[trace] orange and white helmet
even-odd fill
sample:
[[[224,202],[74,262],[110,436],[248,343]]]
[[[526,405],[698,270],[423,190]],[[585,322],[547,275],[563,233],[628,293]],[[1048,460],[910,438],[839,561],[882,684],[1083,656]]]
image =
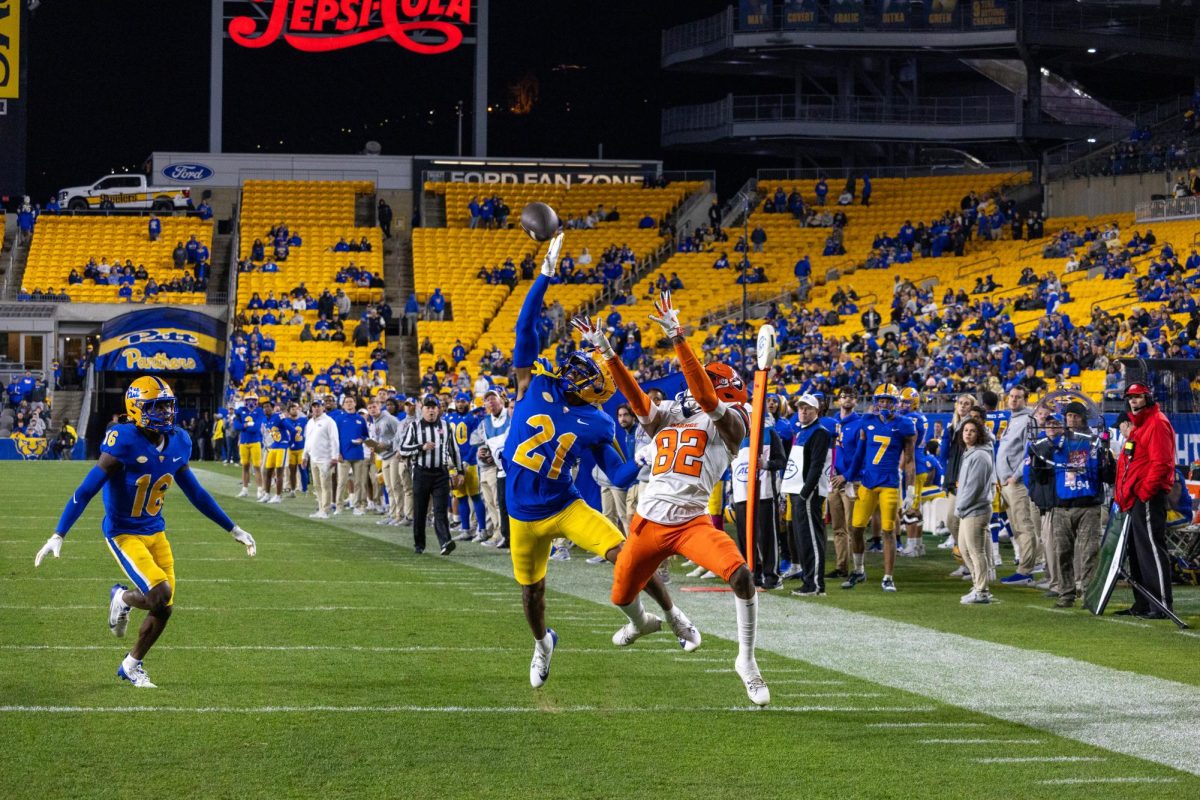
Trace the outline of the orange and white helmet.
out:
[[[745,383],[733,368],[727,364],[720,362],[714,362],[705,366],[705,371],[712,383],[718,398],[726,403],[746,403],[749,398]]]

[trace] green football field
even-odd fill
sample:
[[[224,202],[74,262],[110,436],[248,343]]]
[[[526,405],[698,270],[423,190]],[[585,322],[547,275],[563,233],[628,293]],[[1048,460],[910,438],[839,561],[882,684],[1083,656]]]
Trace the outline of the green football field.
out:
[[[673,567],[673,596],[705,634],[702,648],[686,655],[665,632],[618,650],[609,639],[624,618],[607,602],[611,568],[585,564],[582,555],[549,565],[548,621],[561,635],[549,682],[537,691],[527,683],[532,644],[506,554],[465,543],[451,557],[413,554],[409,529],[377,527],[373,517],[310,521],[311,499],[269,507],[233,498],[237,484],[230,469],[203,465],[196,472],[235,520],[258,538],[256,559],[171,491],[165,509],[177,570],[176,615],[145,664],[157,690],[137,690],[114,677],[127,643],[114,641],[106,623],[109,587],[123,577],[101,540],[99,498],[67,539],[61,560],[31,563],[88,464],[7,464],[0,466],[4,519],[0,540],[0,732],[0,769],[6,798],[120,797],[677,798],[1153,798],[1200,797],[1200,592],[1177,586],[1176,607],[1194,629],[1180,632],[1170,624],[1055,609],[1037,590],[998,588],[995,606],[960,606],[967,584],[945,576],[955,565],[945,550],[898,563],[896,595],[879,591],[880,556],[869,556],[866,585],[806,600],[781,592],[760,595],[759,663],[773,695],[769,709],[754,709],[732,669],[736,649],[731,595],[685,590],[710,586]],[[1130,594],[1122,588],[1110,608],[1126,606]]]

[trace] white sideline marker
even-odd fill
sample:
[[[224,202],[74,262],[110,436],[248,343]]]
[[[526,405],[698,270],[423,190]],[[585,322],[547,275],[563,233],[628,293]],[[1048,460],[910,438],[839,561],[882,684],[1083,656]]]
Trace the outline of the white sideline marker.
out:
[[[1033,756],[1029,757],[988,757],[972,759],[974,763],[987,764],[1047,763],[1102,762],[1108,760],[1104,757],[1090,756]]]
[[[1070,778],[1048,779],[1037,781],[1043,785],[1077,785],[1100,784],[1150,784],[1173,783],[1177,782],[1177,778],[1171,777],[1111,777],[1107,778]]]
[[[975,739],[924,739],[919,741],[920,744],[970,745],[993,744],[1044,744],[1046,740],[1034,738],[1013,738],[1009,739],[1001,738],[979,738]]]
[[[907,710],[890,707],[782,706],[757,707],[751,706],[710,706],[690,707],[668,706],[629,707],[572,706],[564,707],[488,706],[427,706],[407,705],[385,706],[329,706],[325,705],[237,707],[229,706],[191,707],[169,706],[32,706],[10,705],[0,707],[0,714],[55,714],[90,713],[113,714],[162,713],[200,714],[277,714],[365,713],[386,714],[398,713],[429,714],[469,714],[584,713],[588,714],[603,713],[635,714],[739,712],[768,713],[878,712],[885,713]]]

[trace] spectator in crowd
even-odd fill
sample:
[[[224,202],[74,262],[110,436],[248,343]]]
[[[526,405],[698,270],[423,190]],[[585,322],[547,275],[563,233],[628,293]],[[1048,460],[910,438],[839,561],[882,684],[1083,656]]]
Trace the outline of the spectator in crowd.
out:
[[[389,204],[381,196],[378,201],[377,210],[377,219],[385,240],[391,238],[391,226],[393,219],[393,212]]]
[[[967,418],[959,428],[958,436],[963,453],[956,480],[955,513],[959,520],[957,541],[972,579],[972,590],[961,598],[962,604],[988,604],[992,600],[989,585],[989,576],[994,572],[988,523],[991,517],[996,478],[991,441],[985,424],[974,418]]]
[[[162,226],[161,221],[156,215],[152,214],[149,219],[148,224],[148,233],[149,241],[156,242],[162,233]]]
[[[442,294],[439,286],[428,299],[426,305],[426,313],[425,318],[428,320],[435,320],[440,321],[444,319],[446,303],[445,298]]]

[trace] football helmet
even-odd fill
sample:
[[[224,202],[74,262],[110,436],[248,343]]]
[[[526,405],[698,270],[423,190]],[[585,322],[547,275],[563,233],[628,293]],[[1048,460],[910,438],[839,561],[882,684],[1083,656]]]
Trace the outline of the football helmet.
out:
[[[176,398],[170,386],[160,378],[152,376],[143,376],[134,380],[127,389],[125,396],[126,414],[136,426],[161,433],[169,433],[174,430],[175,424]]]
[[[909,412],[918,410],[920,405],[920,394],[918,390],[912,387],[907,387],[901,390],[899,398],[901,411]]]
[[[712,383],[717,396],[722,401],[729,403],[748,403],[749,397],[745,383],[733,368],[727,364],[720,362],[713,362],[705,366],[705,371]]]
[[[877,414],[886,421],[891,419],[895,413],[900,393],[896,386],[889,383],[877,385],[873,393],[873,400]]]
[[[600,406],[616,393],[615,382],[603,357],[597,352],[574,351],[567,356],[560,366],[558,377],[559,386],[565,392],[573,393],[589,404]]]

